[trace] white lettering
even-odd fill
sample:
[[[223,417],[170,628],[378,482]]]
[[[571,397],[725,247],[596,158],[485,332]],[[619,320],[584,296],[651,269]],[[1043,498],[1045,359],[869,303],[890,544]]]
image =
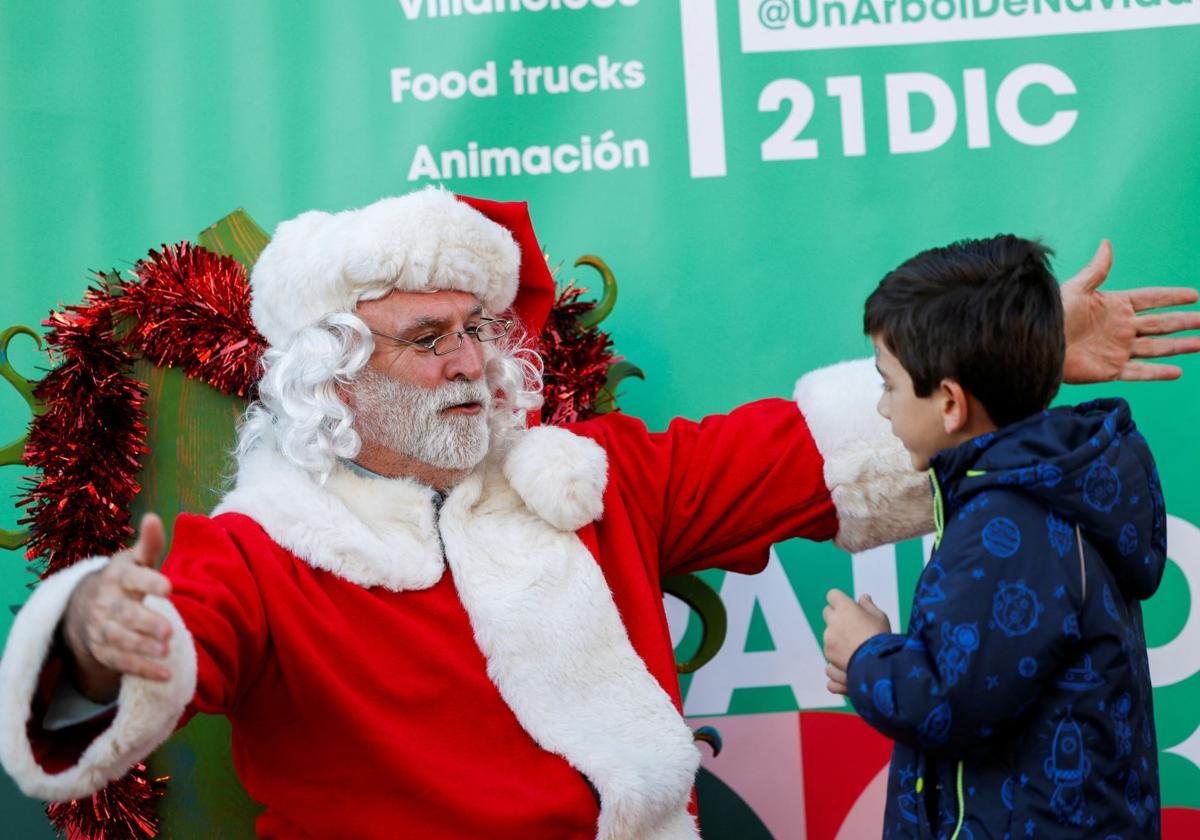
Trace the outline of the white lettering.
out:
[[[964,84],[965,112],[967,132],[967,144],[969,148],[990,148],[990,128],[985,70],[981,68],[966,69],[963,74]]]
[[[926,152],[938,148],[947,142],[953,133],[957,122],[957,107],[953,92],[944,80],[932,74],[920,72],[886,74],[885,81],[890,151],[895,154]],[[915,130],[912,125],[910,102],[914,94],[924,95],[933,104],[934,118],[930,126],[922,130]]]
[[[1179,683],[1200,672],[1200,528],[1185,519],[1167,514],[1167,542],[1170,552],[1170,559],[1182,572],[1188,588],[1190,609],[1184,625],[1171,641],[1148,650],[1148,655],[1153,687],[1158,688]]]
[[[432,153],[427,145],[422,144],[417,148],[407,176],[408,182],[423,178],[435,180],[441,180],[441,176]]]
[[[1059,110],[1048,121],[1041,125],[1033,125],[1026,121],[1019,111],[1019,98],[1026,88],[1038,84],[1045,86],[1058,96],[1074,94],[1076,90],[1074,83],[1064,72],[1055,67],[1045,64],[1029,64],[1018,68],[1012,72],[1001,82],[996,94],[996,109],[998,121],[1007,133],[1020,143],[1037,146],[1051,144],[1063,138],[1075,124],[1079,112],[1075,110]]]
[[[764,571],[756,575],[726,574],[719,594],[727,609],[728,628],[725,642],[714,658],[694,675],[684,703],[684,714],[690,716],[726,714],[735,689],[768,686],[790,686],[799,708],[832,708],[845,705],[840,697],[829,693],[825,687],[825,661],[815,635],[798,602],[777,555],[772,548],[770,560]],[[771,651],[745,652],[745,646],[756,603],[767,623],[775,648]]]

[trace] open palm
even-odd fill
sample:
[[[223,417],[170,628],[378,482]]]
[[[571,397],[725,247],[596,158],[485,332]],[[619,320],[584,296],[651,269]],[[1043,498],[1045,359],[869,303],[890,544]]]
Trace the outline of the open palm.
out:
[[[1099,291],[1111,268],[1113,259],[1111,243],[1106,238],[1086,266],[1061,286],[1067,345],[1064,373],[1065,382],[1083,384],[1117,380],[1140,381],[1177,379],[1183,373],[1177,365],[1139,361],[1200,352],[1200,336],[1175,336],[1181,331],[1200,329],[1200,311],[1148,312],[1160,308],[1195,303],[1198,298],[1197,290],[1184,287],[1145,287],[1123,291]]]

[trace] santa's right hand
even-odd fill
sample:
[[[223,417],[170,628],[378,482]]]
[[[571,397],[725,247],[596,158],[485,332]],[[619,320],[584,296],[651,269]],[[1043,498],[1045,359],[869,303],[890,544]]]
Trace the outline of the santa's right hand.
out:
[[[170,581],[155,568],[166,544],[161,521],[155,514],[146,514],[140,524],[138,541],[131,548],[114,555],[103,568],[89,575],[80,582],[69,600],[63,622],[64,641],[75,659],[75,676],[78,687],[93,700],[107,701],[115,698],[120,675],[127,674],[158,681],[168,681],[172,675],[164,662],[172,629],[166,618],[143,604],[145,595],[165,597],[172,591]]]

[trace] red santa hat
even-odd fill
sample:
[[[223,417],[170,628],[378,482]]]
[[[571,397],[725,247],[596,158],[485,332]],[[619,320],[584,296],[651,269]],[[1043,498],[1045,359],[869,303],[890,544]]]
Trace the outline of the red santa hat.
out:
[[[439,187],[430,187],[403,196],[383,199],[365,207],[332,214],[313,210],[280,224],[251,271],[251,314],[257,328],[272,346],[285,347],[301,329],[316,324],[328,314],[353,311],[360,300],[380,299],[394,289],[405,291],[459,290],[474,294],[489,312],[497,314],[512,310],[533,337],[540,333],[554,299],[555,285],[533,231],[526,203],[497,202],[454,195]]]

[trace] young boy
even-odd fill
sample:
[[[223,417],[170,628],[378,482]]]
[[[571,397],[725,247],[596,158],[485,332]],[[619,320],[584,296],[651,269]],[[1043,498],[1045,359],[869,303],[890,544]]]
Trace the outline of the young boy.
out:
[[[1046,410],[1060,383],[1064,346],[1061,301],[1044,246],[1011,235],[924,251],[886,276],[866,303],[864,327],[873,342],[884,389],[878,408],[932,484],[937,532],[932,558],[919,579],[906,634],[892,634],[886,617],[868,599],[858,604],[836,589],[828,594],[825,641],[831,690],[848,694],[864,720],[896,742],[890,769],[884,838],[1142,838],[1159,836],[1157,752],[1140,603],[1157,589],[1166,558],[1164,505],[1154,461],[1123,400],[1103,400]]]

